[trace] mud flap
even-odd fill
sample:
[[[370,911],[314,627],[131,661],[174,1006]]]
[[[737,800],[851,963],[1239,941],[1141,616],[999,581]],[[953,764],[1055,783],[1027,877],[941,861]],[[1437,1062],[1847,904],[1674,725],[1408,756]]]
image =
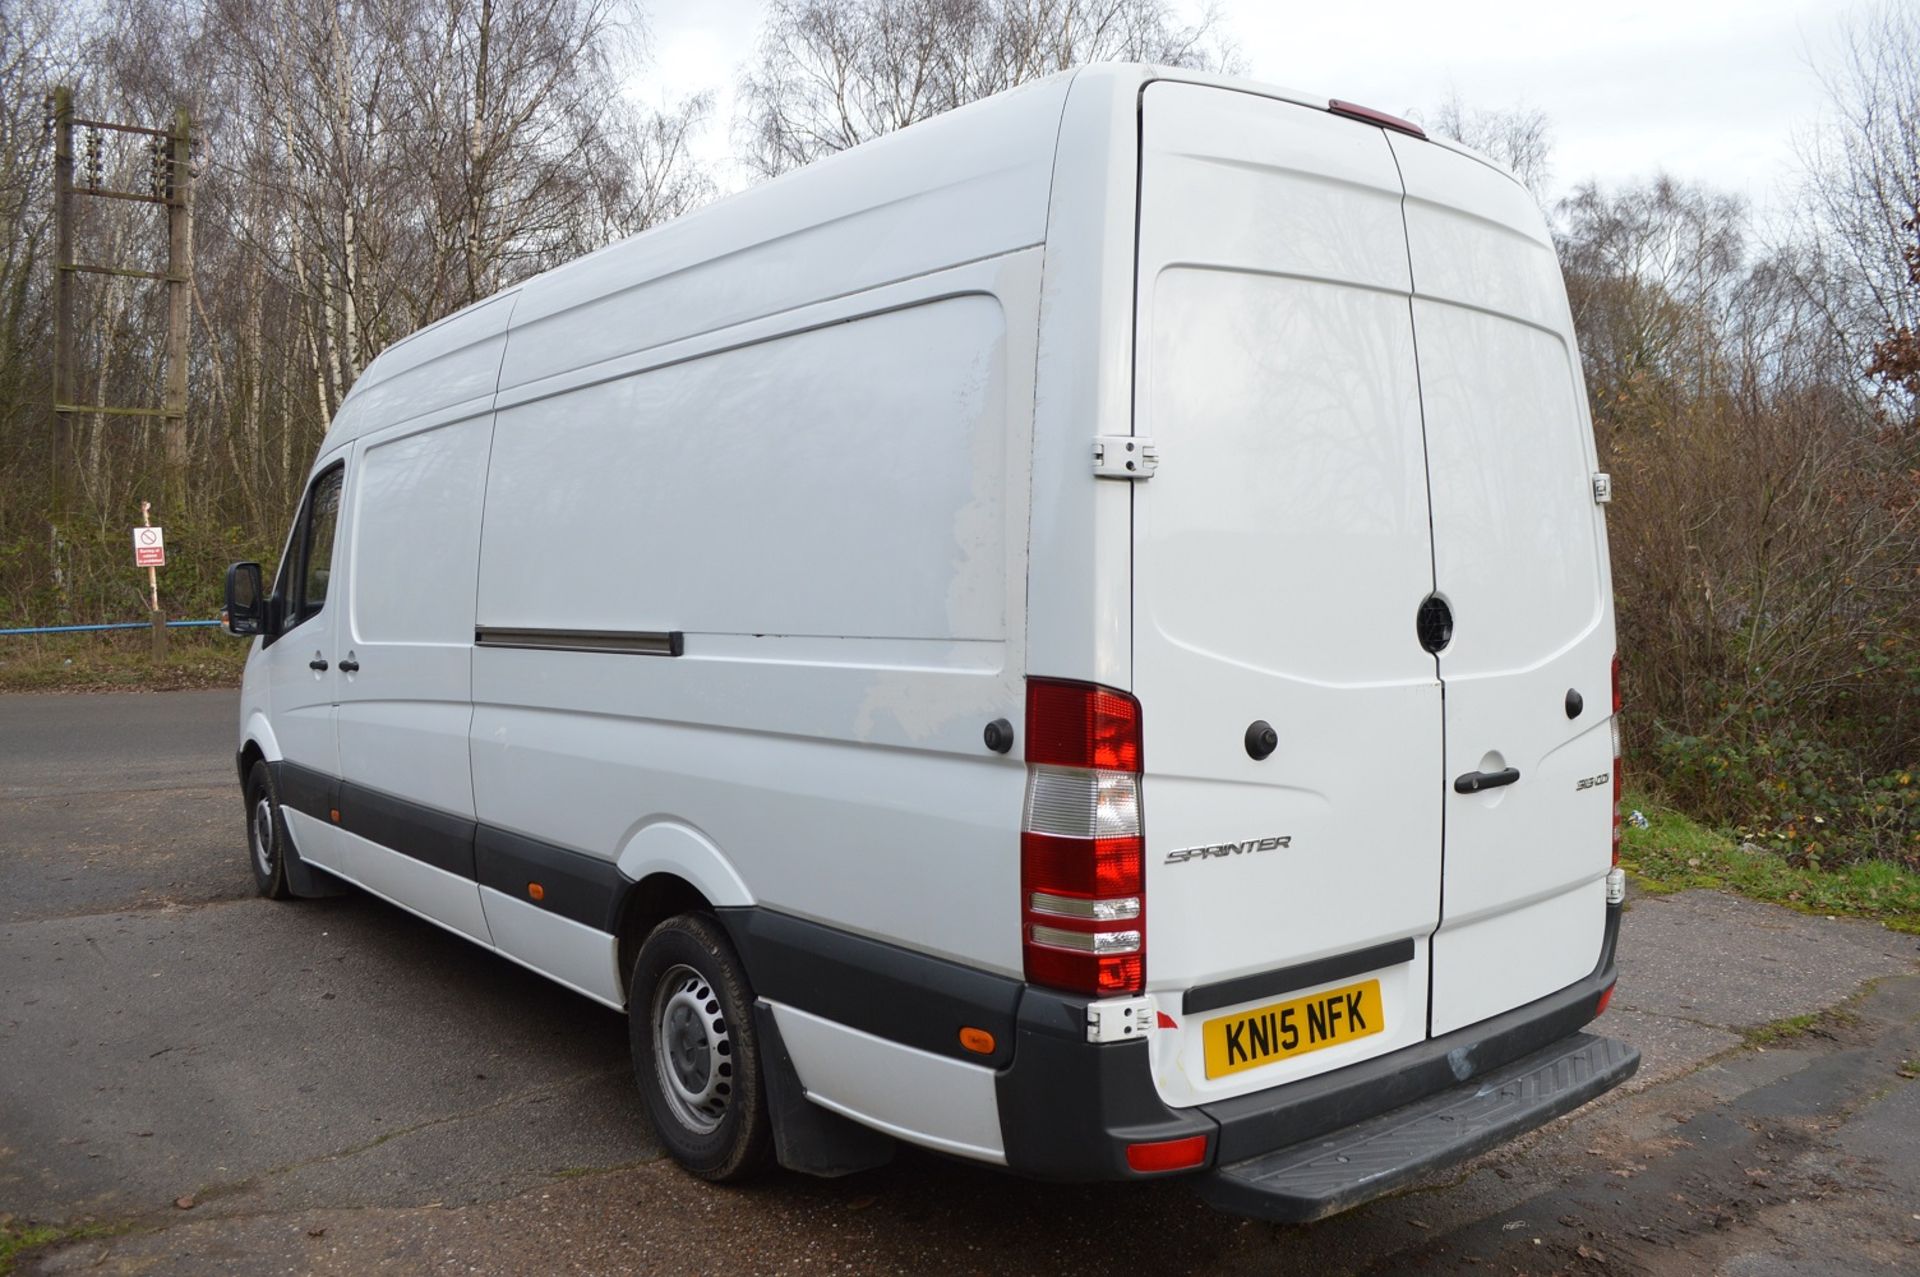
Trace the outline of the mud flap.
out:
[[[784,1169],[820,1177],[839,1177],[886,1165],[894,1158],[895,1139],[810,1102],[786,1048],[771,1008],[759,1001],[753,1011],[777,1160]]]
[[[286,830],[285,871],[288,889],[294,897],[306,899],[323,898],[345,895],[349,890],[348,884],[323,869],[309,865],[301,858],[290,830]]]

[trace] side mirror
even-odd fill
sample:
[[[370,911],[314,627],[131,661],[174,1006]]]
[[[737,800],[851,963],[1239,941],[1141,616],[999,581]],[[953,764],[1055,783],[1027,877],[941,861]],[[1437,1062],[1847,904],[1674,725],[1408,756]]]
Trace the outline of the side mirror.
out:
[[[237,636],[250,636],[264,634],[268,630],[269,608],[263,585],[262,569],[257,562],[239,562],[228,567],[225,585],[225,606],[222,618],[224,632]]]

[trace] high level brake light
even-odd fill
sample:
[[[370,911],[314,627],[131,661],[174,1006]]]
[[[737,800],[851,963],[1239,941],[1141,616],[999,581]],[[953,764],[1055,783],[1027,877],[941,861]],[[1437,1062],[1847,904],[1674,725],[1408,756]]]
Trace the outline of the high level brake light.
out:
[[[1103,996],[1138,993],[1144,990],[1144,848],[1140,810],[1141,722],[1139,703],[1127,694],[1091,684],[1032,679],[1027,681],[1026,748],[1028,779],[1022,834],[1022,937],[1026,978],[1038,984]]]

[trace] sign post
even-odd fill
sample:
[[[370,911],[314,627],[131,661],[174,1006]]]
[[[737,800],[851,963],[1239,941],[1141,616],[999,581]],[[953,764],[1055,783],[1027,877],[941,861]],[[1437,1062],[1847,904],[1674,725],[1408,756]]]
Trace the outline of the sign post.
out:
[[[152,656],[155,661],[165,660],[166,652],[166,618],[159,608],[157,592],[157,568],[165,565],[164,529],[151,524],[150,503],[143,501],[141,505],[143,525],[132,530],[136,565],[147,569],[149,580],[149,601],[152,630]]]

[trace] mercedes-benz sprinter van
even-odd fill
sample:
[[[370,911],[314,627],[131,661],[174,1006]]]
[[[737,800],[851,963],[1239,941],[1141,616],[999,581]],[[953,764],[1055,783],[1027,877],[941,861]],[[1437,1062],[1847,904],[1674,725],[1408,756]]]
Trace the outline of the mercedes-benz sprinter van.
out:
[[[393,345],[363,373],[329,429],[272,585],[247,563],[229,573],[229,627],[257,637],[245,674],[238,761],[258,886],[275,898],[357,885],[629,1017],[637,1080],[664,1146],[693,1173],[726,1181],[770,1162],[825,1175],[879,1164],[900,1140],[1033,1176],[1083,1180],[1185,1175],[1216,1205],[1274,1219],[1312,1219],[1569,1111],[1632,1073],[1637,1052],[1584,1030],[1610,999],[1619,911],[1617,675],[1603,500],[1564,287],[1541,213],[1508,173],[1405,122],[1341,102],[1162,68],[1100,65],[1031,84],[835,156],[509,289]]]

